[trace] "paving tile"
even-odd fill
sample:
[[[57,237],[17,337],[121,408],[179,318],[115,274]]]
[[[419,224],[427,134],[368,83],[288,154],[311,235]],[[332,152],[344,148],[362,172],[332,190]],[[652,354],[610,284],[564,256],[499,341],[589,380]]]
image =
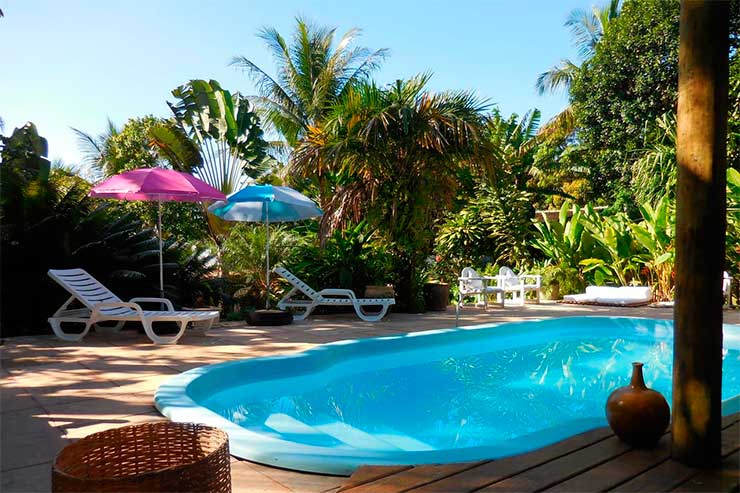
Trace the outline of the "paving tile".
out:
[[[89,423],[93,423],[101,421],[115,421],[119,418],[134,415],[157,413],[153,403],[153,394],[148,393],[136,394],[119,392],[117,393],[109,393],[105,396],[76,400],[72,402],[57,404],[47,407],[45,417],[51,426],[69,428],[75,428],[85,426]]]
[[[3,413],[0,417],[0,469],[4,471],[38,464],[51,461],[67,442],[63,437],[65,430],[51,426],[45,418],[45,412],[41,407]]]
[[[330,476],[292,471],[251,463],[250,466],[273,480],[295,492],[310,493],[320,493],[327,490],[341,486],[347,481],[347,477]]]
[[[0,387],[0,412],[6,412],[32,408],[40,406],[39,402],[34,399],[28,389],[20,386],[11,376],[3,377],[2,389]]]
[[[232,461],[231,466],[232,490],[235,493],[283,493],[292,491],[288,487],[284,486],[256,470],[247,461]]]
[[[51,491],[51,472],[52,462],[46,462],[40,464],[1,472],[0,489],[3,493],[38,493]]]
[[[60,423],[58,430],[65,432],[64,438],[69,439],[79,439],[91,434],[114,428],[130,425],[148,422],[165,421],[166,419],[155,411],[146,413],[128,416],[122,416],[102,417],[94,416],[89,419],[81,419],[61,425],[65,421],[51,421],[55,423]]]
[[[77,363],[57,363],[48,365],[12,370],[15,381],[21,386],[27,388],[35,400],[39,402],[41,406],[51,406],[85,398],[102,391],[113,389],[117,387],[112,381],[106,379],[103,374],[86,368]]]

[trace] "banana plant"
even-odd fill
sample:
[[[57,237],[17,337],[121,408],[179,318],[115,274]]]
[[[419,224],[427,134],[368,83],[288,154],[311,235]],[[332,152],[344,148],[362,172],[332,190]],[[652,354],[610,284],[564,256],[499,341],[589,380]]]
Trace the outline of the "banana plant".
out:
[[[673,270],[675,262],[675,213],[673,204],[669,194],[664,194],[653,207],[648,203],[640,205],[639,209],[643,219],[640,223],[629,225],[634,237],[644,250],[640,256],[644,264],[643,274],[647,277],[649,284],[653,286],[656,297],[660,300],[672,300],[673,280]]]
[[[269,163],[267,156],[268,143],[264,140],[260,122],[249,101],[238,93],[233,94],[223,89],[217,81],[191,80],[186,84],[171,91],[177,102],[168,104],[173,113],[173,121],[156,126],[151,132],[153,143],[175,168],[195,173],[202,179],[226,194],[234,192],[246,185],[250,178],[254,178],[267,171]]]
[[[639,246],[633,239],[630,226],[631,222],[625,213],[620,213],[610,216],[600,214],[589,208],[583,218],[586,229],[592,236],[599,248],[594,249],[594,256],[580,261],[584,273],[593,273],[595,284],[617,281],[621,285],[628,285],[631,280],[638,277],[639,267],[643,262],[640,256]]]
[[[727,223],[726,246],[726,270],[730,271],[735,278],[740,272],[740,172],[732,168],[728,168],[727,173]]]
[[[578,268],[581,261],[586,257],[590,256],[593,245],[593,240],[585,229],[583,221],[585,210],[567,200],[561,207],[557,222],[550,222],[545,215],[544,222],[535,221],[534,225],[540,236],[534,240],[533,246],[544,253],[547,257],[557,264],[574,268]]]

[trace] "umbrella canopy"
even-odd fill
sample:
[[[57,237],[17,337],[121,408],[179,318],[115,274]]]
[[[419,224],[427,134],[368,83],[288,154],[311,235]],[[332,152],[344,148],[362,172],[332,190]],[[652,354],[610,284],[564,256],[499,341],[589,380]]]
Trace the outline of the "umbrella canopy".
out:
[[[269,222],[294,222],[323,215],[323,211],[310,199],[299,192],[288,187],[265,185],[250,185],[241,190],[230,195],[226,201],[217,202],[209,207],[209,211],[222,219],[230,221],[259,222],[265,223],[266,229],[266,285],[267,293],[266,308],[269,309],[270,281],[269,236]]]
[[[91,189],[89,196],[99,198],[106,198],[123,200],[158,201],[159,270],[160,284],[160,296],[164,298],[162,239],[162,221],[161,201],[176,201],[195,202],[217,200],[225,200],[226,196],[217,189],[187,173],[161,168],[141,168],[125,172],[107,179]]]
[[[217,189],[187,173],[161,168],[142,168],[128,171],[112,177],[95,186],[89,193],[90,197],[108,198],[126,200],[157,201],[181,201],[194,202],[214,200],[225,200],[226,196]]]
[[[288,187],[267,185],[251,185],[230,195],[226,201],[217,202],[209,207],[209,211],[221,218],[230,221],[259,222],[292,222],[319,216],[323,214],[320,208],[310,199],[299,192]]]

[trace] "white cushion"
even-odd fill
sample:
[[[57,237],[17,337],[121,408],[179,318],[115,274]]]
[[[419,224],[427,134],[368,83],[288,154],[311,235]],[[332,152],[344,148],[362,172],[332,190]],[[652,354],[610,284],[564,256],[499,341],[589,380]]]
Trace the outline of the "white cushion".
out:
[[[623,286],[619,287],[603,286],[587,286],[585,294],[569,295],[564,296],[564,301],[579,302],[590,302],[608,304],[628,304],[644,302],[648,302],[652,300],[652,292],[650,286]]]

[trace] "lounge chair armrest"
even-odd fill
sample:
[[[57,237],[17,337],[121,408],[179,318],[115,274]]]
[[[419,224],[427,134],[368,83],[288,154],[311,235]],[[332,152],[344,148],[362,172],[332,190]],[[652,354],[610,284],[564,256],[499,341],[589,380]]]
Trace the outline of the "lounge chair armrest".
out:
[[[325,295],[338,296],[345,296],[351,299],[356,299],[355,293],[351,290],[347,289],[341,289],[331,288],[329,289],[323,289],[317,293],[321,296]]]
[[[172,303],[169,299],[156,297],[137,297],[129,300],[130,303],[143,303],[141,302],[148,303],[164,303],[167,307],[169,311],[174,311],[174,307]]]
[[[143,312],[142,308],[138,304],[130,302],[105,302],[94,305],[92,314],[94,318],[98,314],[106,315],[100,312],[101,309],[114,308],[130,308],[136,311],[139,316],[143,318]]]

